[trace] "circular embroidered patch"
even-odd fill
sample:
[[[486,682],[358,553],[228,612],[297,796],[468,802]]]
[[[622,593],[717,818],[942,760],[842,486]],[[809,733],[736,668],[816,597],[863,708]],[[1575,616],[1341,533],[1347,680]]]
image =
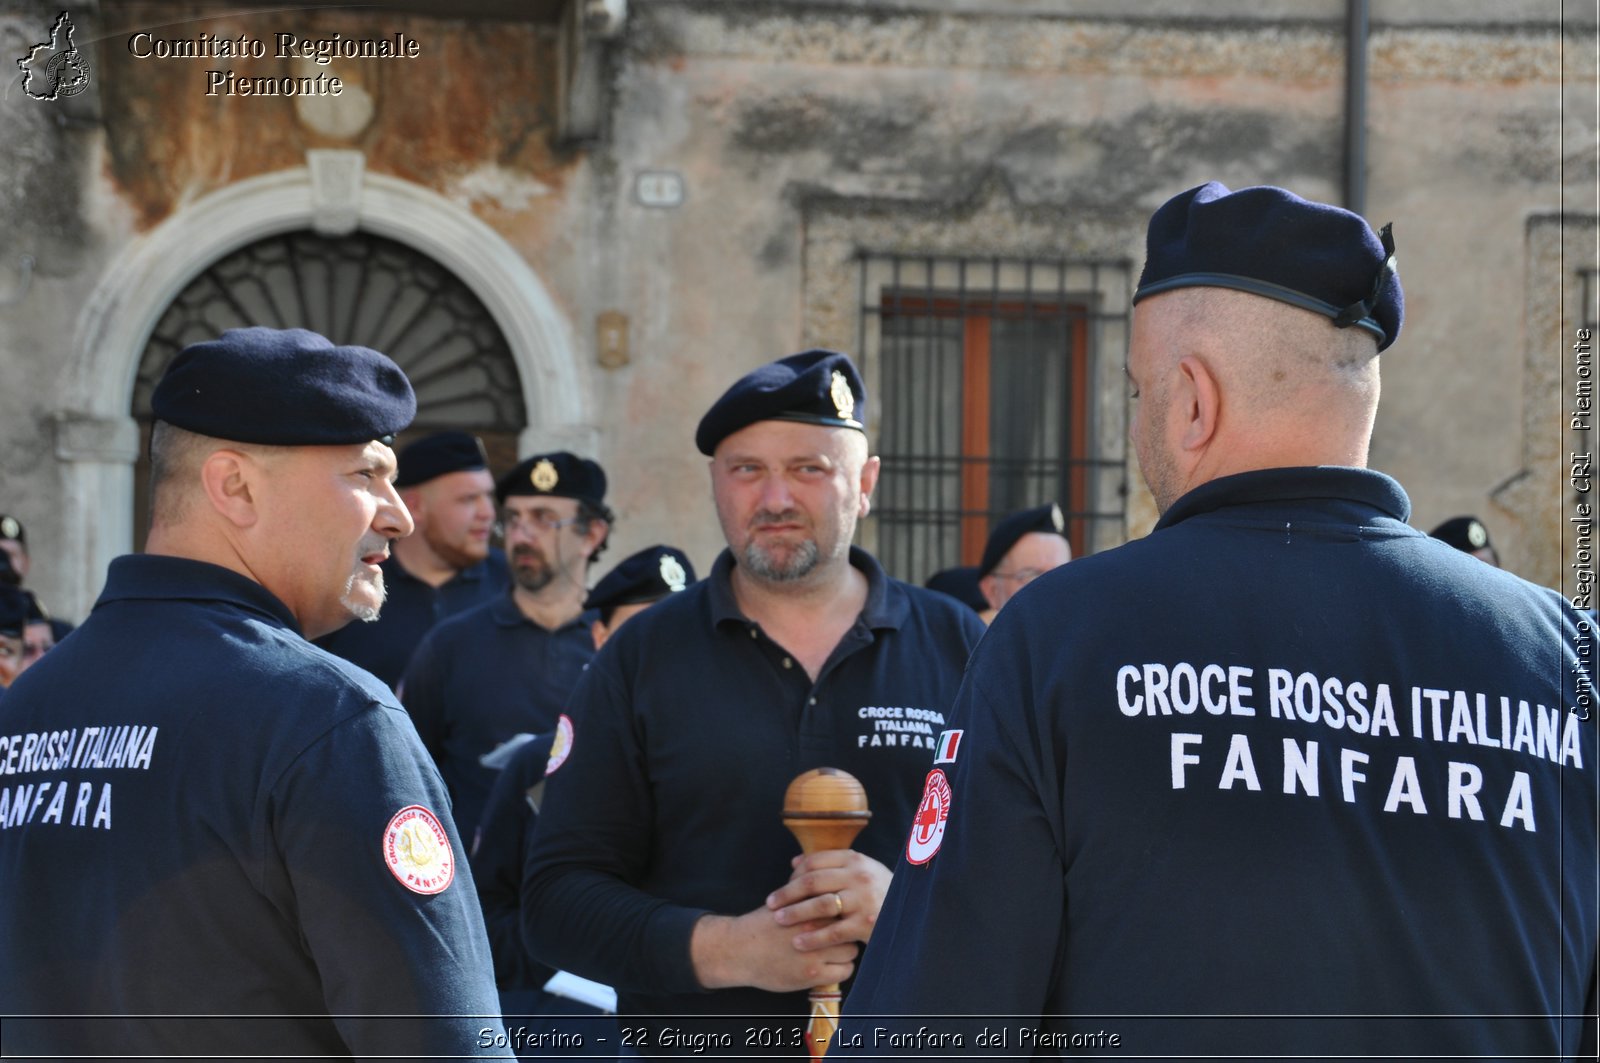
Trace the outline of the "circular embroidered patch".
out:
[[[574,729],[571,719],[565,714],[560,714],[545,771],[546,776],[556,771],[565,761],[571,752],[574,736]]]
[[[944,772],[937,768],[930,771],[913,823],[907,846],[907,861],[913,864],[925,864],[935,855],[941,845],[951,807],[952,791]]]
[[[454,855],[448,834],[436,816],[425,807],[414,805],[402,809],[393,816],[385,830],[382,845],[385,862],[398,881],[408,889],[418,894],[429,895],[440,893],[449,887],[454,877]]]

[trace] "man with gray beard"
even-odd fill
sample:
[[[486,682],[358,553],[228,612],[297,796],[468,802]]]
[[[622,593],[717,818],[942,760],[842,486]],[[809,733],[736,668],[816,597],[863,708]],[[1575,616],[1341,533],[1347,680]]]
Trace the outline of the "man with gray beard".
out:
[[[814,349],[761,367],[736,382],[702,419],[695,441],[709,462],[713,495],[727,546],[708,577],[651,608],[608,640],[572,695],[569,751],[548,784],[528,856],[522,908],[525,940],[543,962],[615,986],[631,1045],[647,1057],[689,1051],[755,1056],[802,1049],[809,986],[846,981],[872,928],[913,817],[924,776],[947,741],[943,719],[970,651],[984,630],[976,615],[948,597],[891,579],[870,555],[850,544],[880,473],[866,441],[864,385],[847,355]],[[866,788],[873,816],[853,848],[802,855],[781,821],[784,790],[796,774],[822,766],[848,771]]]
[[[507,593],[441,622],[421,641],[406,670],[398,692],[452,794],[455,821],[463,838],[472,839],[497,773],[481,764],[480,758],[514,736],[552,732],[581,673],[595,652],[584,603],[589,567],[606,547],[613,516],[604,503],[607,479],[599,463],[563,451],[528,457],[498,481],[495,496],[513,584]]]
[[[337,346],[308,330],[238,329],[180,351],[152,393],[151,526],[145,553],[115,558],[94,611],[75,633],[23,674],[6,694],[0,769],[0,983],[6,987],[5,1048],[33,1057],[230,1058],[268,1050],[284,1058],[379,1057],[456,1058],[502,1040],[487,939],[464,849],[449,823],[446,790],[393,693],[369,673],[307,642],[381,606],[387,546],[414,526],[392,484],[396,459],[388,443],[415,415],[415,394],[400,368],[376,350]]]

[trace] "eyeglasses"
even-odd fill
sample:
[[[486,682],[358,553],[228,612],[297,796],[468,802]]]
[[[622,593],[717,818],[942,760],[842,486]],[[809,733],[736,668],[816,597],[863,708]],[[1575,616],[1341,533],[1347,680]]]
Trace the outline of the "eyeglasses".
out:
[[[1047,570],[1032,568],[1025,568],[1009,572],[1005,572],[997,570],[990,574],[996,578],[1014,581],[1019,586],[1025,585],[1043,575]]]
[[[536,510],[527,515],[508,512],[502,512],[495,527],[496,533],[502,536],[509,531],[525,530],[530,533],[537,531],[554,532],[580,522],[583,518],[577,515],[567,518],[561,518],[551,511],[543,510]]]

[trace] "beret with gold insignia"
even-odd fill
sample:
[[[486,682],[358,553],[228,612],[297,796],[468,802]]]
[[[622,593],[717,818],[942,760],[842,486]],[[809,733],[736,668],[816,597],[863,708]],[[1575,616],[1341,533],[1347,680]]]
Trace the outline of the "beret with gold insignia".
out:
[[[640,551],[621,561],[591,590],[584,604],[585,609],[609,610],[624,605],[657,601],[685,588],[696,580],[693,564],[682,551],[670,546],[656,545]]]
[[[703,416],[696,433],[696,444],[701,453],[712,456],[721,440],[751,424],[765,420],[784,420],[865,431],[865,387],[859,372],[847,355],[831,350],[813,349],[780,359],[752,371],[733,384]]]
[[[1013,513],[996,524],[987,541],[977,573],[980,579],[993,571],[1011,548],[1026,534],[1036,532],[1059,535],[1065,538],[1065,520],[1059,504],[1053,503]]]
[[[565,451],[530,456],[500,478],[496,486],[497,503],[503,503],[507,497],[540,495],[572,498],[602,505],[607,486],[607,478],[601,466],[593,460],[582,458]]]
[[[1435,527],[1428,535],[1467,553],[1486,548],[1492,548],[1487,528],[1478,518],[1468,515],[1451,518]]]

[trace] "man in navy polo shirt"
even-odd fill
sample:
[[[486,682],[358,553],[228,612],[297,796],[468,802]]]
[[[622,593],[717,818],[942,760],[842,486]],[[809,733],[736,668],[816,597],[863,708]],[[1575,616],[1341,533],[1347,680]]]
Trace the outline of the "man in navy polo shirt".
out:
[[[414,520],[414,533],[391,544],[391,556],[383,564],[387,596],[381,615],[373,622],[351,623],[317,641],[318,645],[368,670],[392,687],[397,686],[414,651],[428,631],[441,620],[501,595],[510,584],[505,555],[489,542],[495,521],[494,484],[480,440],[464,432],[447,430],[418,439],[399,451],[395,485]]]
[[[920,814],[830,1055],[880,1055],[959,1034],[942,1052],[1260,1058],[1594,1058],[1597,914],[1595,632],[1567,601],[1408,528],[1409,502],[1397,482],[1365,467],[1379,393],[1379,355],[1399,334],[1403,303],[1391,239],[1354,214],[1265,186],[1233,192],[1214,182],[1177,195],[1154,215],[1132,320],[1127,370],[1137,404],[1130,435],[1161,517],[1150,536],[1042,575],[1007,604],[974,655],[953,715],[962,742],[928,777]]]
[[[308,330],[237,329],[180,351],[153,392],[152,519],[146,554],[117,558],[90,619],[12,685],[0,744],[0,984],[5,984],[5,1049],[19,1054],[159,1058],[236,1055],[406,1057],[506,1056],[484,926],[442,783],[398,701],[375,677],[305,641],[381,608],[388,541],[408,534],[413,524],[391,484],[395,457],[385,441],[411,421],[416,399],[401,369],[375,350],[337,346]]]
[[[455,822],[463,837],[472,839],[496,774],[479,760],[515,735],[552,732],[581,673],[595,652],[583,604],[589,567],[605,548],[613,516],[604,503],[606,476],[598,463],[563,451],[531,456],[501,478],[495,490],[513,584],[508,592],[439,624],[421,643],[406,671],[399,693],[425,745],[434,756],[452,796]]]
[[[615,1055],[617,1046],[616,1020],[586,1005],[541,990],[555,971],[533,960],[522,939],[521,890],[528,836],[536,820],[546,775],[563,765],[572,740],[571,718],[563,712],[552,732],[528,736],[522,746],[495,754],[494,761],[502,764],[486,805],[471,860],[489,933],[508,1027],[520,1026],[525,1015],[568,1016],[533,1021],[534,1028],[581,1033],[588,1054]],[[630,619],[695,582],[694,566],[685,553],[671,546],[655,545],[625,558],[597,583],[584,602],[585,611],[594,618],[589,629],[597,650]],[[582,1055],[570,1047],[557,1054]]]
[[[974,613],[945,596],[895,581],[850,541],[879,475],[860,417],[866,405],[861,377],[846,355],[815,349],[768,364],[740,379],[707,411],[695,438],[709,458],[713,492],[727,547],[706,579],[650,608],[610,638],[572,696],[573,739],[566,762],[550,777],[528,857],[523,900],[524,930],[535,958],[616,987],[633,1048],[648,1056],[700,1051],[749,1056],[802,1050],[807,987],[846,980],[874,921],[964,663],[984,629]],[[843,769],[864,783],[873,814],[854,848],[805,855],[781,822],[784,791],[794,776],[820,765]]]

